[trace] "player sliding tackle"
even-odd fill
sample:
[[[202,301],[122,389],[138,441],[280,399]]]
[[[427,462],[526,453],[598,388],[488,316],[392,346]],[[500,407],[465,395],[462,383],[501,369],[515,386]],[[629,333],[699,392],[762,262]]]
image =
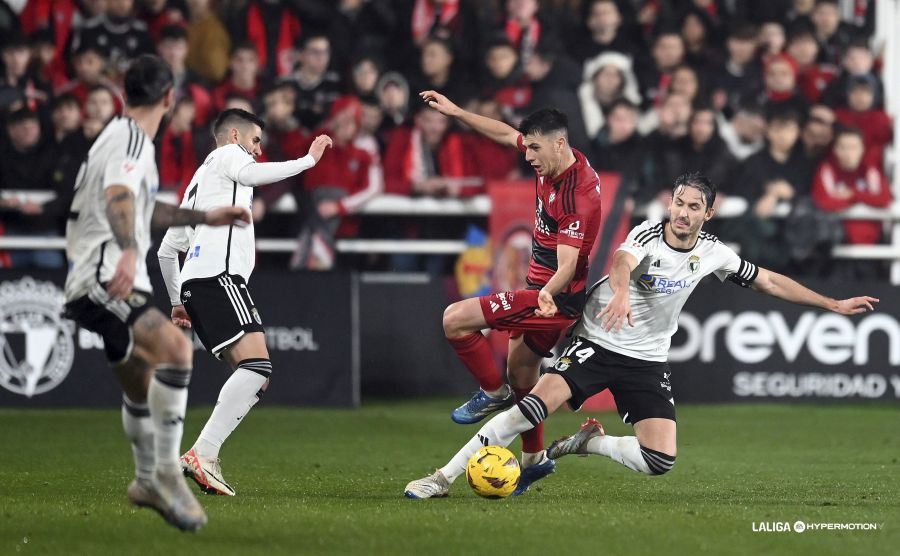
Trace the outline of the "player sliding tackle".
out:
[[[219,459],[220,448],[250,410],[260,399],[268,386],[272,370],[260,316],[249,292],[248,283],[256,261],[253,223],[241,228],[215,228],[201,225],[193,229],[173,228],[168,231],[157,254],[172,306],[172,320],[176,325],[188,328],[193,326],[203,346],[216,357],[225,360],[233,370],[231,377],[225,382],[211,416],[193,447],[181,457],[182,468],[205,493],[235,496],[235,490],[224,480]],[[277,182],[312,168],[333,143],[327,135],[315,137],[306,156],[290,161],[256,163],[255,159],[261,155],[261,138],[264,122],[251,113],[238,109],[228,109],[219,115],[212,128],[216,147],[194,174],[182,203],[183,207],[211,210],[225,206],[251,207],[254,187]],[[178,255],[187,251],[184,267],[179,271]]]
[[[452,420],[461,424],[476,423],[495,411],[507,408],[526,395],[537,382],[541,362],[556,344],[561,332],[579,317],[584,303],[589,257],[600,226],[600,181],[583,154],[569,146],[566,115],[556,110],[541,109],[524,119],[518,131],[504,123],[465,111],[435,91],[426,91],[420,94],[430,107],[458,120],[496,142],[521,151],[536,173],[536,210],[532,252],[525,289],[494,294],[460,301],[449,306],[442,317],[445,335],[458,356],[479,383],[480,389],[472,399],[453,411]],[[544,456],[542,425],[523,433],[522,477],[515,495],[524,492],[532,482],[552,473],[555,463]],[[510,332],[507,372],[512,387],[506,384],[495,362],[493,351],[481,331],[486,328]]]
[[[622,419],[633,426],[635,436],[616,437],[605,434],[601,425],[590,418],[575,435],[553,442],[545,452],[551,460],[569,454],[599,454],[610,458],[637,472],[660,476],[673,468],[676,455],[676,426],[674,400],[669,380],[668,352],[681,309],[700,280],[710,274],[796,304],[812,306],[850,316],[871,310],[878,300],[867,295],[838,301],[821,295],[784,276],[743,261],[734,251],[701,229],[714,213],[715,187],[703,174],[685,174],[676,180],[667,222],[645,222],[632,230],[615,254],[610,274],[591,288],[581,321],[575,326],[572,342],[550,370],[543,375],[533,390],[515,406],[493,418],[443,467],[431,476],[409,483],[405,490],[418,498],[447,496],[450,484],[464,472],[468,458],[484,445],[508,445],[516,436],[540,424],[565,401],[576,411],[588,398],[608,388],[613,395]]]

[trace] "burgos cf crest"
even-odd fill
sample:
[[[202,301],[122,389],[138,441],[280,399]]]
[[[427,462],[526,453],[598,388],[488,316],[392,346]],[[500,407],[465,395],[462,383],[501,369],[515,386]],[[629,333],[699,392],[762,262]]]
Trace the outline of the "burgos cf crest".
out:
[[[16,281],[7,281],[0,284],[0,341],[2,348],[0,355],[0,385],[9,391],[29,397],[47,392],[61,383],[70,371],[74,356],[74,346],[71,323],[61,318],[64,297],[62,291],[51,282],[38,282],[28,276]]]
[[[695,255],[691,255],[688,261],[688,268],[692,273],[696,273],[700,266],[700,257]]]

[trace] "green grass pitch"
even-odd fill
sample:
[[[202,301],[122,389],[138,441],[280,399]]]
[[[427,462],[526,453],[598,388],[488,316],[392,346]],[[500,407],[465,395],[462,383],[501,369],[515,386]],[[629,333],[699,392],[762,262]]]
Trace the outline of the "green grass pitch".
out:
[[[211,523],[197,535],[177,532],[149,510],[134,510],[126,503],[125,488],[131,477],[131,457],[115,411],[0,411],[0,554],[163,554],[167,551],[198,555],[247,554],[609,554],[648,555],[717,554],[897,554],[900,546],[900,411],[894,406],[823,406],[803,405],[683,406],[679,408],[679,455],[674,471],[663,477],[644,477],[601,457],[560,459],[557,472],[519,499],[483,500],[471,493],[463,479],[455,484],[448,499],[415,501],[402,498],[404,485],[443,464],[479,427],[452,424],[448,414],[459,399],[369,403],[357,411],[257,408],[223,449],[223,470],[239,494],[234,498],[202,496]],[[752,532],[754,522],[797,522],[878,523],[876,531]],[[562,413],[549,418],[547,440],[573,432],[586,415]],[[190,409],[184,445],[191,443],[209,412],[209,408]],[[599,415],[609,434],[629,434],[615,415]]]

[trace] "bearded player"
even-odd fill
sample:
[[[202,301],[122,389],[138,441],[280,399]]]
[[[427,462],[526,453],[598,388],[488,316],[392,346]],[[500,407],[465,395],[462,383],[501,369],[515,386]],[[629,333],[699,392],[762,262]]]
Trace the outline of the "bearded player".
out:
[[[405,489],[421,498],[447,496],[450,484],[463,473],[470,457],[484,445],[507,446],[516,436],[536,426],[567,401],[575,411],[590,397],[609,388],[624,422],[633,425],[634,436],[607,436],[599,423],[590,418],[576,434],[550,444],[545,453],[552,460],[568,454],[601,454],[635,471],[649,475],[664,475],[674,467],[676,454],[675,406],[667,360],[672,335],[676,332],[681,309],[700,281],[708,274],[787,301],[849,316],[872,310],[878,299],[866,296],[837,300],[820,295],[789,278],[747,262],[715,237],[700,230],[713,215],[716,187],[702,174],[686,174],[676,179],[668,221],[646,222],[634,228],[614,256],[610,273],[591,288],[581,321],[574,329],[570,346],[530,392],[517,405],[491,419],[445,466],[430,476],[411,482]]]
[[[579,317],[584,303],[589,257],[600,227],[601,206],[599,178],[583,154],[569,145],[567,117],[556,109],[541,109],[524,119],[518,131],[502,122],[465,111],[434,90],[419,93],[428,105],[500,144],[519,150],[535,170],[536,210],[531,259],[525,289],[498,293],[456,302],[444,310],[443,325],[446,337],[460,359],[479,383],[480,389],[470,400],[453,411],[452,420],[461,424],[476,423],[495,411],[507,408],[526,395],[537,384],[541,361],[550,355],[561,333]],[[556,463],[543,452],[543,428],[539,425],[523,434],[522,475],[516,494],[524,493],[531,483],[553,472]],[[506,384],[496,364],[490,344],[481,331],[486,328],[510,332],[506,374],[511,384]],[[416,490],[406,490],[409,498],[422,498]]]

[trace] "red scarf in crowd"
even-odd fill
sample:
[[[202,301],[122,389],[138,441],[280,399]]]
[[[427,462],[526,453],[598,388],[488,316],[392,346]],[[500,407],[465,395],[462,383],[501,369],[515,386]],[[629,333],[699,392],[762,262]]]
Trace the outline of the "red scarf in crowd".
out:
[[[301,24],[298,18],[286,9],[282,12],[275,53],[268,53],[268,47],[267,32],[263,15],[257,3],[253,3],[249,7],[247,15],[247,38],[256,45],[260,67],[265,68],[267,64],[268,56],[272,55],[276,56],[276,67],[277,75],[281,76],[289,74],[292,70],[290,62],[286,57],[280,55],[293,47],[295,40],[301,33]]]
[[[434,4],[432,0],[416,0],[412,14],[412,35],[414,42],[418,44],[428,36],[435,22],[436,17]],[[441,11],[438,22],[442,26],[447,27],[453,19],[457,16],[459,9],[459,0],[447,0],[441,4]]]

